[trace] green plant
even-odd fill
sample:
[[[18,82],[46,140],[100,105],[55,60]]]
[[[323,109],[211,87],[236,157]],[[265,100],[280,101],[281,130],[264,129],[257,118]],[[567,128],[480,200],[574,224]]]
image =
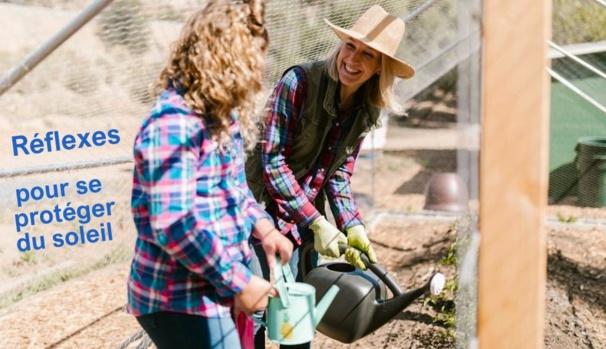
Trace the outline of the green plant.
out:
[[[441,294],[437,296],[430,295],[424,299],[424,305],[432,307],[435,311],[434,322],[442,325],[445,329],[444,336],[445,342],[452,343],[456,342],[462,344],[469,342],[469,335],[468,331],[475,326],[475,314],[474,310],[475,298],[475,289],[471,288],[469,284],[459,285],[459,278],[453,278],[447,281]],[[459,266],[459,257],[469,252],[470,246],[472,226],[476,224],[476,217],[469,215],[457,221],[450,227],[450,232],[456,234],[454,241],[450,244],[446,253],[438,262],[441,269],[454,268],[455,275],[458,275],[457,270]],[[457,315],[457,302],[463,304]]]
[[[449,336],[454,337],[454,332],[456,325],[456,314],[455,299],[458,288],[458,282],[456,278],[447,281],[442,292],[438,296],[430,295],[425,298],[424,302],[424,306],[431,306],[437,313],[434,319],[434,322],[441,323],[446,329]],[[452,242],[448,249],[447,253],[438,263],[439,266],[457,266],[457,247],[458,237]],[[456,230],[456,222],[452,229]]]
[[[568,44],[590,42],[606,40],[606,12],[597,2],[578,0],[555,0],[553,3],[553,18],[552,22],[553,32],[553,41],[557,44],[563,45]]]
[[[441,294],[437,296],[429,295],[424,301],[424,305],[431,305],[437,312],[434,322],[443,324],[449,333],[454,336],[454,332],[456,325],[456,313],[454,297],[458,288],[458,283],[456,279],[452,279],[447,281]]]
[[[20,257],[21,261],[22,261],[29,265],[33,265],[37,264],[37,260],[34,251],[28,251],[21,253]]]
[[[451,265],[456,266],[457,260],[457,240],[455,240],[450,246],[448,250],[447,255],[441,259],[438,263],[438,265],[443,266]]]
[[[558,213],[557,217],[559,222],[568,223],[574,223],[577,221],[577,217],[572,215],[565,215],[561,213]]]

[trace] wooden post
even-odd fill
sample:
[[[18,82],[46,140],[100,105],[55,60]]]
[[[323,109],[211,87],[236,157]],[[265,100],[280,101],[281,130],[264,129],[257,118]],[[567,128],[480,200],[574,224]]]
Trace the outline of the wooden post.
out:
[[[542,348],[544,344],[544,318],[546,270],[546,236],[544,224],[548,182],[549,79],[545,69],[548,65],[546,40],[551,36],[551,2],[547,0],[483,0],[482,95],[482,137],[480,155],[480,205],[479,226],[481,237],[478,273],[478,333],[479,347],[483,349]]]

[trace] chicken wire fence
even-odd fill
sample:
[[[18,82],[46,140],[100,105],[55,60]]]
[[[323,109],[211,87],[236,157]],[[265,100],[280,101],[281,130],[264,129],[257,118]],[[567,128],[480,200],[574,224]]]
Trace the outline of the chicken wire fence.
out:
[[[204,5],[205,1],[106,0],[107,6],[34,67],[23,67],[27,74],[10,86],[3,86],[1,118],[3,162],[0,211],[1,215],[0,255],[7,265],[0,269],[0,308],[59,283],[104,267],[129,262],[136,233],[130,215],[131,155],[134,136],[152,101],[150,87],[166,61],[169,47],[189,14]],[[397,81],[397,94],[409,107],[409,116],[382,114],[383,127],[371,133],[364,144],[354,178],[354,192],[370,225],[376,225],[387,219],[455,221],[469,243],[459,249],[466,277],[460,285],[466,306],[459,325],[464,332],[473,333],[475,258],[477,247],[473,233],[476,229],[479,132],[479,1],[447,0],[322,1],[310,0],[269,0],[266,15],[271,40],[267,63],[265,97],[286,68],[300,62],[324,58],[337,42],[337,37],[322,19],[347,28],[371,5],[378,4],[407,22],[406,35],[397,55],[415,67],[417,72],[413,79]],[[88,1],[34,1],[0,1],[1,43],[0,72],[10,75],[55,34],[65,29],[74,18],[92,6]],[[429,207],[426,198],[429,182],[439,174],[454,174],[462,185],[458,190],[464,196],[465,216],[458,209],[445,211]],[[0,347],[12,346],[11,337],[0,336]],[[13,147],[24,143],[41,145],[37,149]],[[74,146],[60,146],[66,139],[73,139]]]
[[[606,31],[603,24],[606,20],[606,4],[602,1],[585,1],[570,7],[570,2],[559,0],[554,2],[553,39],[549,42],[551,66],[548,70],[552,77],[551,104],[549,202],[554,210],[555,219],[566,222],[584,222],[588,224],[604,224],[606,220],[606,125]],[[562,214],[556,207],[569,206],[580,207],[572,214]]]

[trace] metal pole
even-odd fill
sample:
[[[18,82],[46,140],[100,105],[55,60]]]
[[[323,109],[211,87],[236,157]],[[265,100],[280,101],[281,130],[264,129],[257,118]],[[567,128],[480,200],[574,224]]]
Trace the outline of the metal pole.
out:
[[[25,58],[23,62],[9,71],[0,82],[0,96],[14,85],[34,68],[51,53],[56,49],[114,0],[95,0],[67,25],[53,37]]]
[[[606,2],[602,0],[593,0],[603,7],[606,8]]]
[[[547,41],[548,44],[566,56],[572,59],[576,62],[580,64],[594,73],[603,78],[606,79],[606,73],[603,72],[593,66],[582,60],[573,54],[567,51],[563,48],[557,45],[550,41]]]
[[[554,78],[570,89],[578,95],[597,108],[602,112],[606,113],[606,107],[602,106],[599,102],[592,98],[577,87],[575,86],[563,77],[551,69],[550,68],[546,68],[549,74]]]
[[[22,168],[15,170],[6,170],[0,171],[0,178],[3,179],[15,177],[21,177],[29,175],[33,175],[65,171],[69,171],[81,169],[87,169],[131,163],[134,161],[132,156],[125,156],[123,157],[75,162],[56,165],[37,166],[37,167]]]

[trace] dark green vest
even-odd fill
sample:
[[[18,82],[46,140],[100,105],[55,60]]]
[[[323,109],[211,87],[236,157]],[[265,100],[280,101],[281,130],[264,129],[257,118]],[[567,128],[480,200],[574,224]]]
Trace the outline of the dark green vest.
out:
[[[328,75],[325,61],[319,61],[298,65],[305,70],[308,84],[305,105],[299,126],[293,139],[292,154],[285,160],[297,180],[304,176],[316,163],[323,149],[328,132],[335,122],[337,110],[335,104],[335,96],[337,92],[338,82],[331,79]],[[352,127],[344,133],[344,140],[336,153],[335,159],[328,171],[327,179],[341,166],[348,155],[352,153],[360,140],[376,127],[381,110],[367,103],[357,113]],[[272,202],[263,180],[263,171],[261,161],[261,143],[258,143],[246,160],[246,173],[248,184],[257,200],[268,205]],[[318,195],[314,205],[324,214],[324,195]]]

